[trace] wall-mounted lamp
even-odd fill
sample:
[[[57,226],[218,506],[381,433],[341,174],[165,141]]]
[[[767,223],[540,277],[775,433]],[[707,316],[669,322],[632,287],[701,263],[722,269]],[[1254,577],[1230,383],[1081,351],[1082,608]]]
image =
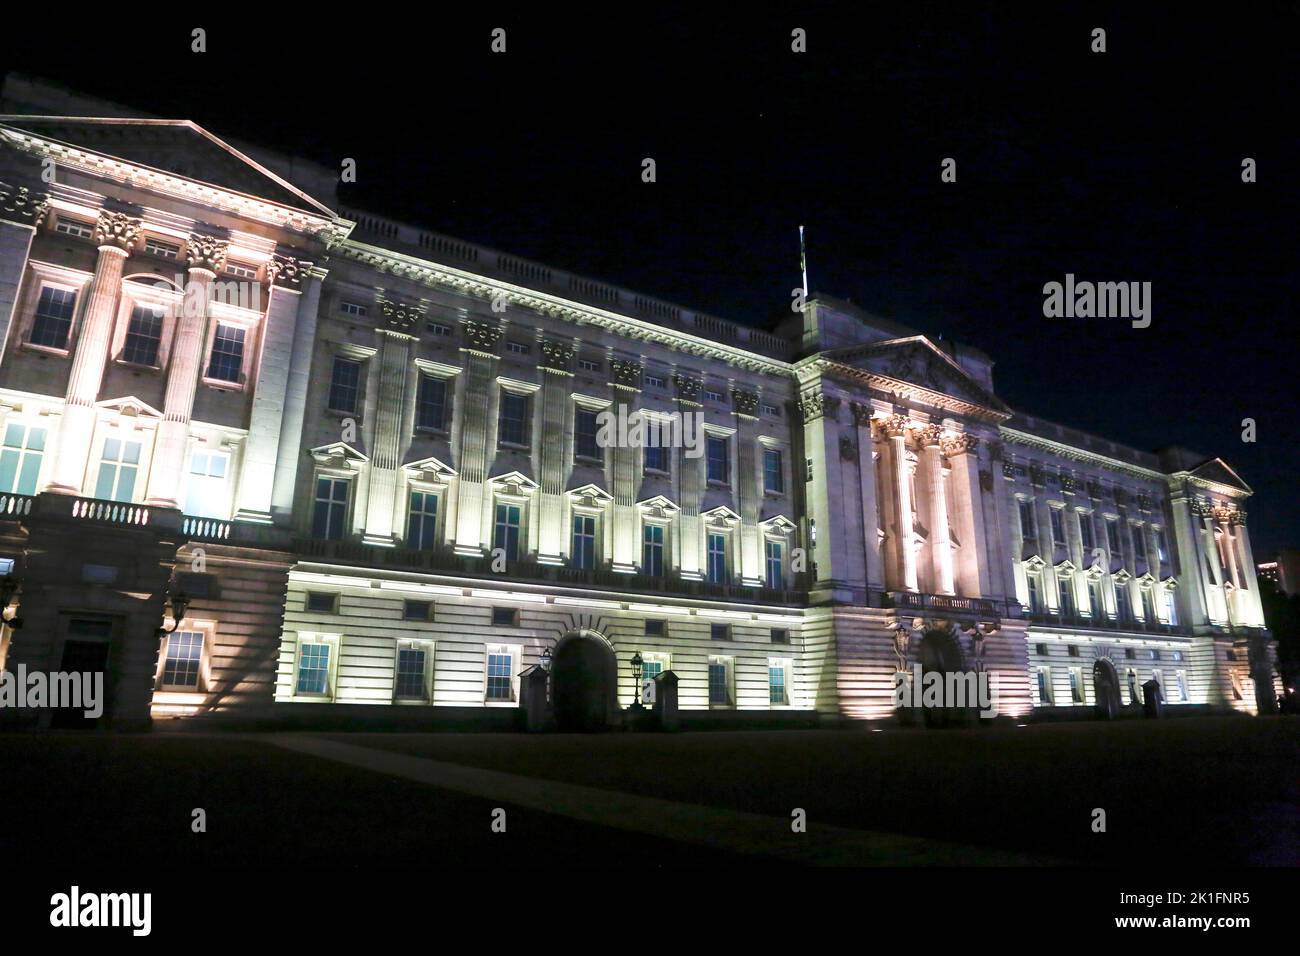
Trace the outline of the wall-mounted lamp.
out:
[[[546,646],[540,656],[539,661],[539,666],[545,671],[549,672],[552,661],[552,655],[550,647]]]
[[[163,626],[158,629],[160,634],[169,634],[175,631],[184,617],[189,603],[189,597],[182,591],[178,591],[169,596],[170,615],[172,619],[172,624],[170,628]]]

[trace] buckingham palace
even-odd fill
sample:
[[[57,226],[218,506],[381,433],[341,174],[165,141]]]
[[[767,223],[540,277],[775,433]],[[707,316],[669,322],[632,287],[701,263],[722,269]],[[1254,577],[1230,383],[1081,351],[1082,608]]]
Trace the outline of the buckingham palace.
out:
[[[188,120],[97,115],[89,106],[11,79],[0,124],[0,564],[4,571],[0,670],[105,672],[107,725],[135,729],[171,720],[302,726],[355,725],[377,718],[413,726],[522,726],[523,682],[541,667],[557,700],[581,697],[587,726],[608,726],[671,673],[686,726],[897,720],[896,689],[915,670],[985,674],[1003,719],[1116,717],[1139,708],[1156,685],[1166,711],[1272,711],[1277,690],[1274,647],[1263,618],[1247,517],[1248,484],[1225,459],[1180,448],[1140,451],[1009,407],[997,396],[992,358],[978,348],[923,334],[836,297],[816,292],[774,321],[735,322],[337,203],[334,171],[229,140]],[[65,714],[0,713],[0,719],[67,725]]]

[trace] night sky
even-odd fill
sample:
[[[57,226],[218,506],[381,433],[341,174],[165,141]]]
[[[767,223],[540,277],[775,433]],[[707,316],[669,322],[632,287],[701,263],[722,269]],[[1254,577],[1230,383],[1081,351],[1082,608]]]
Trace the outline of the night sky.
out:
[[[787,308],[799,276],[797,226],[806,224],[811,286],[930,333],[973,343],[994,357],[997,391],[1011,406],[1148,450],[1178,443],[1227,460],[1258,493],[1248,506],[1257,560],[1279,547],[1300,547],[1300,513],[1292,492],[1300,461],[1295,435],[1294,282],[1298,232],[1297,51],[1300,4],[1200,8],[1185,4],[912,4],[788,5],[713,13],[698,5],[622,4],[591,14],[469,5],[462,15],[441,4],[371,15],[364,6],[292,8],[288,22],[254,6],[191,14],[74,15],[80,35],[60,35],[38,19],[9,31],[6,66],[162,115],[195,119],[213,132],[293,151],[334,167],[353,156],[359,175],[345,202],[746,323],[763,325]],[[1070,272],[1083,280],[1152,282],[1153,324],[1135,330],[1126,318],[1044,319],[1042,286]],[[190,53],[190,29],[207,28],[209,53]],[[489,52],[492,28],[507,29],[507,53]],[[1258,183],[1241,182],[1242,158],[1258,161]],[[1094,27],[1107,29],[1107,53],[1089,51]],[[944,157],[957,159],[957,183],[939,181]],[[808,53],[791,53],[791,30],[806,29]],[[1258,443],[1240,440],[1245,417],[1258,421]],[[657,161],[657,183],[640,181],[645,157]]]

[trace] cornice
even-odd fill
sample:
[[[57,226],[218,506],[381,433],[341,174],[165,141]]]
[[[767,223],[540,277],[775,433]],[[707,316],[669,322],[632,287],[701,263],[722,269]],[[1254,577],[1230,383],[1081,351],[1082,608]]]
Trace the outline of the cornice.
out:
[[[1062,443],[1024,432],[1003,425],[999,429],[1002,438],[1009,443],[1097,466],[1112,471],[1123,473],[1136,478],[1155,480],[1165,483],[1170,480],[1170,476],[1158,471],[1145,468]]]
[[[1012,414],[960,399],[942,392],[876,372],[860,368],[820,356],[814,355],[803,360],[794,367],[802,383],[810,381],[816,376],[829,377],[862,385],[892,395],[914,400],[961,415],[997,424],[1010,420]]]
[[[330,248],[342,241],[355,225],[347,220],[317,215],[245,194],[189,179],[152,167],[129,162],[0,124],[0,137],[16,150],[39,159],[49,159],[60,165],[126,185],[146,189],[176,198],[204,205],[236,215],[316,238]]]
[[[789,363],[601,309],[499,280],[348,239],[336,250],[339,255],[382,272],[430,286],[445,286],[465,294],[484,299],[504,299],[514,305],[581,326],[592,326],[635,340],[659,344],[680,352],[720,361],[741,369],[785,376],[792,374],[793,366]]]

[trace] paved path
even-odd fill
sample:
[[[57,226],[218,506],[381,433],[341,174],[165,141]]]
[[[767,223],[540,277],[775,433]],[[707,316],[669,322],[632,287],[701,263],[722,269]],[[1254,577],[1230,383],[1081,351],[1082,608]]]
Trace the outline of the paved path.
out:
[[[806,833],[793,833],[789,819],[716,808],[525,776],[372,749],[304,734],[275,734],[251,738],[291,751],[448,790],[536,810],[602,826],[726,851],[753,854],[792,864],[868,866],[967,865],[985,866],[1050,865],[1061,861],[998,850],[826,825],[809,820]]]

